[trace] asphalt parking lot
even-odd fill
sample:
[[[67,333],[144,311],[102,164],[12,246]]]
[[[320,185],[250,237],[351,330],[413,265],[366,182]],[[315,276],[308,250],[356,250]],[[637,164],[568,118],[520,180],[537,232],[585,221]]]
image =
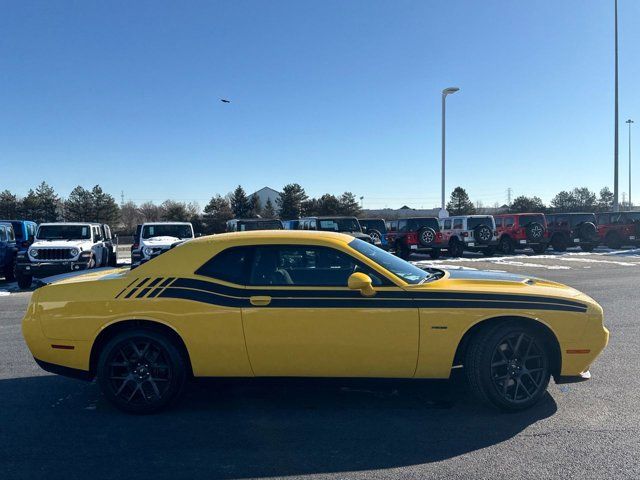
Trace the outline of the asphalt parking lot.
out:
[[[462,382],[328,381],[207,380],[195,382],[178,408],[160,415],[137,417],[119,413],[102,398],[97,385],[51,375],[38,369],[21,338],[20,322],[31,295],[0,282],[0,478],[199,478],[222,479],[279,477],[348,478],[640,478],[640,378],[637,372],[640,361],[640,250],[613,251],[599,250],[593,253],[569,252],[560,255],[495,257],[489,259],[479,256],[434,261],[413,257],[421,265],[498,270],[549,278],[581,289],[602,304],[611,334],[610,345],[592,368],[593,380],[577,385],[550,385],[548,395],[532,410],[514,414],[501,414],[477,405],[469,397]]]

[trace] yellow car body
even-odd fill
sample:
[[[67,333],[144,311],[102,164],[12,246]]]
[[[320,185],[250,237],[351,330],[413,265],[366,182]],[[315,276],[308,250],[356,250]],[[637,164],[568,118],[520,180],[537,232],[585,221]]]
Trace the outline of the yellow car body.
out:
[[[48,371],[90,378],[95,372],[99,347],[111,333],[132,321],[156,324],[172,331],[184,344],[194,377],[244,377],[263,376],[330,377],[448,378],[470,333],[491,320],[515,317],[539,324],[554,339],[557,357],[551,373],[558,379],[580,379],[607,344],[609,333],[603,324],[603,310],[593,299],[570,287],[545,280],[491,273],[445,271],[438,279],[417,285],[409,284],[351,246],[354,238],[343,234],[308,231],[257,231],[217,235],[191,240],[136,269],[89,273],[47,285],[35,290],[23,321],[23,337],[36,360]],[[322,287],[241,285],[194,273],[223,249],[255,245],[323,246],[347,254],[385,279],[386,284],[367,291],[341,286]]]

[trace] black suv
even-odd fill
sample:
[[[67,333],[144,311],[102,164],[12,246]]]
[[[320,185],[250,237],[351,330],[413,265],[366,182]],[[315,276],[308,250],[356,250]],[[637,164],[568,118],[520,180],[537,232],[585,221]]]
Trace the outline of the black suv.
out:
[[[389,221],[389,227],[387,235],[387,240],[390,249],[394,250],[397,256],[406,259],[413,253],[428,253],[433,260],[439,258],[443,246],[441,230],[438,219],[434,217],[416,217]]]
[[[560,213],[546,215],[548,230],[550,244],[555,251],[562,252],[571,246],[580,246],[583,251],[591,252],[598,245],[600,241],[596,224],[596,217],[594,213]]]
[[[285,228],[282,221],[277,219],[255,218],[250,219],[234,219],[227,221],[226,228],[226,232],[244,231],[267,230],[281,230]]]
[[[363,232],[360,223],[356,217],[340,216],[321,216],[317,217],[306,217],[299,219],[298,226],[298,230],[317,230],[344,233],[369,243],[374,243],[371,237]]]
[[[372,239],[375,245],[388,251],[389,247],[387,240],[387,227],[384,219],[358,219],[364,233],[368,234]]]

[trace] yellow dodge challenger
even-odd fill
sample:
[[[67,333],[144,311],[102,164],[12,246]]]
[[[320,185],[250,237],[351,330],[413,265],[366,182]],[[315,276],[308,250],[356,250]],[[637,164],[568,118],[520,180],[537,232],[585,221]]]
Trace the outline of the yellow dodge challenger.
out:
[[[572,288],[545,280],[501,273],[420,269],[368,243],[343,234],[312,231],[257,231],[225,234],[191,240],[133,270],[89,273],[50,284],[35,290],[23,322],[23,335],[37,363],[46,371],[87,379],[96,377],[107,399],[126,412],[143,413],[157,411],[176,401],[189,377],[357,377],[447,379],[455,367],[463,366],[471,388],[480,400],[503,410],[517,410],[529,407],[542,398],[552,374],[557,383],[589,379],[589,367],[607,344],[609,333],[603,324],[603,310],[592,298]]]

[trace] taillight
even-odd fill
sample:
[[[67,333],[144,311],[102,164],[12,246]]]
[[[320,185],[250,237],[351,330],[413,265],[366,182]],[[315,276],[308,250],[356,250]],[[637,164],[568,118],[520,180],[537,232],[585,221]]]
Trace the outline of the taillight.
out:
[[[436,235],[436,239],[437,241],[441,241],[443,237],[443,236],[441,232],[437,232]]]
[[[469,237],[469,232],[468,232],[464,231],[466,232],[462,232],[462,237]]]
[[[413,233],[409,233],[406,237],[406,240],[408,244],[416,244],[418,243],[418,239],[417,234]]]

